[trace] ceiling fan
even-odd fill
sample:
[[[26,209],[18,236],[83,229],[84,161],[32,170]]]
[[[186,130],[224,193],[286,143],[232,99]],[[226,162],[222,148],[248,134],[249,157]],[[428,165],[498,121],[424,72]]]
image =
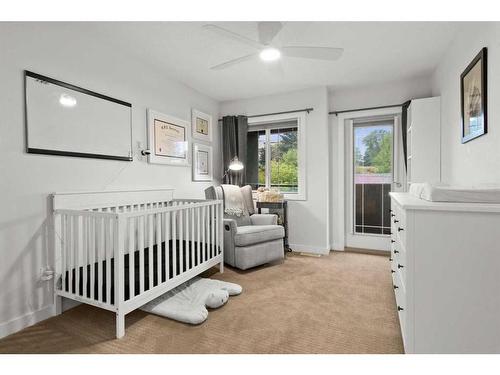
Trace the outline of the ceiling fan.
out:
[[[259,56],[262,61],[269,62],[279,60],[282,56],[289,57],[302,58],[332,61],[339,59],[343,52],[343,48],[306,46],[279,46],[274,44],[273,41],[276,36],[281,30],[284,25],[280,22],[257,22],[259,41],[253,40],[242,35],[213,24],[205,24],[203,28],[218,35],[247,45],[254,48],[255,52],[213,66],[209,69],[216,70],[221,70],[251,59]]]

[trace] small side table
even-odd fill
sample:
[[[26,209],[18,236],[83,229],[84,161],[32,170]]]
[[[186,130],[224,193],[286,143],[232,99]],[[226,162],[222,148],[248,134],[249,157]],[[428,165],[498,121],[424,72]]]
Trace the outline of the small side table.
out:
[[[256,202],[256,206],[260,215],[263,208],[268,209],[270,214],[276,214],[278,217],[278,225],[283,225],[285,233],[284,242],[284,248],[285,252],[289,252],[292,250],[289,248],[288,237],[288,233],[287,210],[287,201],[280,202]]]

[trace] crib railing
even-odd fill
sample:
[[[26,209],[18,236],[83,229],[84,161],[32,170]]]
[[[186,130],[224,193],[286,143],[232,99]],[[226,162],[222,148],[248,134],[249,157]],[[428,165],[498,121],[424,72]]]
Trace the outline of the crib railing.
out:
[[[218,263],[222,266],[223,256],[223,214],[222,201],[188,200],[175,200],[167,202],[149,203],[115,207],[101,207],[83,210],[55,209],[56,231],[56,240],[60,242],[56,274],[57,278],[56,291],[58,295],[117,312],[122,316]]]

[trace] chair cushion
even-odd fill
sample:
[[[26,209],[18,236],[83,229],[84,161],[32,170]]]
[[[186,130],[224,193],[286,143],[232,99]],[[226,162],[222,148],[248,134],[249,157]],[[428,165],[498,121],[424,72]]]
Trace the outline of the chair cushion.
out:
[[[247,246],[255,244],[283,238],[284,236],[284,227],[277,225],[251,225],[247,226],[238,226],[234,241],[236,246]]]

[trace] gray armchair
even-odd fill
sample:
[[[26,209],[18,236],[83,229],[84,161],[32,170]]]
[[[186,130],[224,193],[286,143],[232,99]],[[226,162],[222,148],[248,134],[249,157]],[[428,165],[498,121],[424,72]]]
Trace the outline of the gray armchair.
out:
[[[205,193],[206,199],[220,199],[224,201],[224,262],[232,266],[243,270],[284,258],[284,250],[283,246],[284,230],[282,226],[277,225],[277,216],[272,214],[255,214],[252,196],[252,191],[249,185],[239,188],[232,185],[223,185],[221,186],[206,188]],[[229,215],[228,202],[237,203],[243,208],[241,215]]]

